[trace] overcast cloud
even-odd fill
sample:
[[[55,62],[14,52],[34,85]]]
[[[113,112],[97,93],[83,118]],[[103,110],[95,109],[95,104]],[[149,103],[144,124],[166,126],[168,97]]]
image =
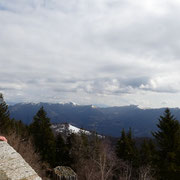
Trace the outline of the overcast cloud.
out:
[[[176,0],[69,0],[0,0],[0,90],[4,95],[7,102],[64,102],[73,101],[80,104],[105,104],[110,106],[136,104],[142,107],[160,107],[164,106],[175,107],[180,107],[180,23],[179,19],[180,15],[180,2]]]

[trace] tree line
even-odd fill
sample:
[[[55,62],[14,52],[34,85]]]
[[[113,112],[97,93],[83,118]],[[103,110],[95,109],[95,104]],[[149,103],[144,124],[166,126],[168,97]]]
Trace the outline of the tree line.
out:
[[[32,157],[37,161],[31,166],[36,170],[35,164],[39,163],[41,166],[40,168],[46,172],[45,176],[48,180],[48,177],[53,168],[59,165],[70,166],[78,175],[78,179],[83,180],[118,180],[122,179],[131,180],[135,179],[144,180],[148,179],[173,180],[179,179],[180,175],[180,123],[171,113],[169,109],[166,109],[163,115],[159,119],[157,126],[158,130],[152,133],[152,138],[144,138],[143,142],[138,146],[130,128],[127,132],[123,129],[121,132],[121,136],[114,145],[109,138],[103,137],[99,137],[95,132],[90,135],[87,135],[82,132],[79,134],[54,134],[51,128],[51,123],[43,107],[41,107],[34,117],[31,124],[28,126],[19,121],[10,118],[8,107],[3,98],[3,94],[0,94],[0,134],[7,137],[16,136],[12,139],[16,142],[19,138],[19,143],[18,148],[22,143],[24,148],[29,148],[31,144],[33,150]],[[26,149],[27,155],[31,152]]]

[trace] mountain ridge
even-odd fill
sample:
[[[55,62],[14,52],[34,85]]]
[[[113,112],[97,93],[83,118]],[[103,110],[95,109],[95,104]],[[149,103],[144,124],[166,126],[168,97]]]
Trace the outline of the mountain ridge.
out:
[[[14,105],[10,105],[9,108],[11,118],[14,118],[18,120],[22,120],[26,124],[30,124],[32,121],[34,116],[42,105],[46,112],[52,123],[69,123],[75,126],[84,128],[88,130],[95,131],[98,133],[102,134],[116,137],[121,135],[122,127],[126,130],[132,127],[133,134],[138,137],[147,136],[151,136],[151,131],[155,131],[157,129],[156,124],[158,123],[158,119],[163,113],[166,108],[152,109],[143,109],[138,107],[137,105],[108,107],[95,107],[92,105],[75,105],[72,103],[59,104],[59,103],[54,104],[52,103],[41,103],[43,102],[35,104],[29,103],[24,104],[20,103]],[[180,108],[170,108],[170,109],[177,119],[180,120]]]

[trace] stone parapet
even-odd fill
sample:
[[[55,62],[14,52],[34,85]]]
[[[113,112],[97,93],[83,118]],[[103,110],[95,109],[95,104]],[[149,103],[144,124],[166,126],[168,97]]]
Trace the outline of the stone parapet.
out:
[[[22,156],[13,149],[7,142],[1,141],[0,142],[0,180],[42,180],[37,174],[22,157]]]

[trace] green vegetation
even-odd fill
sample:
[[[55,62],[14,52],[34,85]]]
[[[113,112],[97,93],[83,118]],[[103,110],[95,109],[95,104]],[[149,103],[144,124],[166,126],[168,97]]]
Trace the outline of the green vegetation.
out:
[[[3,96],[4,95],[0,94],[0,133],[3,134],[8,134],[9,132],[12,128],[12,123],[13,125],[11,118],[10,120],[9,114],[8,107],[3,98]]]
[[[51,126],[50,121],[51,120],[47,117],[46,112],[45,112],[43,107],[40,108],[40,109],[34,117],[32,124],[30,124],[30,127],[29,127],[31,135],[32,135],[34,140],[35,146],[37,150],[40,154],[42,158],[43,161],[46,161],[53,165],[55,161],[55,138],[52,131],[50,127]]]
[[[14,132],[19,135],[25,135],[25,134],[27,131],[27,126],[25,125],[20,121],[15,120],[10,118],[10,115],[8,110],[8,106],[4,100],[3,96],[0,92],[0,134],[3,135],[1,134],[8,135],[14,133]]]
[[[95,180],[99,179],[104,180],[129,179],[158,179],[167,180],[171,179],[174,180],[179,179],[180,175],[180,124],[171,113],[169,109],[166,109],[163,115],[159,119],[159,123],[157,124],[158,130],[152,133],[153,137],[152,139],[144,138],[139,147],[133,137],[131,129],[127,132],[123,129],[121,133],[121,137],[118,140],[115,147],[109,138],[98,138],[97,134],[87,135],[82,132],[79,134],[67,134],[69,133],[55,135],[52,131],[50,121],[43,107],[41,107],[34,117],[31,124],[28,127],[21,122],[10,118],[8,107],[4,100],[2,95],[0,95],[0,134],[6,136],[14,147],[23,149],[22,153],[24,158],[29,157],[36,159],[32,165],[33,168],[37,168],[35,164],[40,163],[42,168],[47,167],[44,169],[48,170],[58,166],[70,166],[78,175],[78,180],[84,180],[88,179]],[[11,140],[12,134],[15,134],[12,142]],[[13,141],[18,141],[18,143],[13,143]]]
[[[180,176],[180,125],[179,123],[174,117],[171,113],[169,109],[166,109],[164,115],[165,116],[160,116],[158,127],[159,129],[158,131],[153,133],[153,135],[155,138],[157,144],[155,165],[157,170],[157,174],[160,178],[158,179],[178,179]]]
[[[118,140],[116,148],[116,151],[118,158],[123,159],[125,161],[134,162],[135,158],[136,160],[137,154],[137,150],[135,145],[135,141],[132,139],[132,135],[131,128],[127,134],[126,133],[123,129],[121,133],[121,138]]]

